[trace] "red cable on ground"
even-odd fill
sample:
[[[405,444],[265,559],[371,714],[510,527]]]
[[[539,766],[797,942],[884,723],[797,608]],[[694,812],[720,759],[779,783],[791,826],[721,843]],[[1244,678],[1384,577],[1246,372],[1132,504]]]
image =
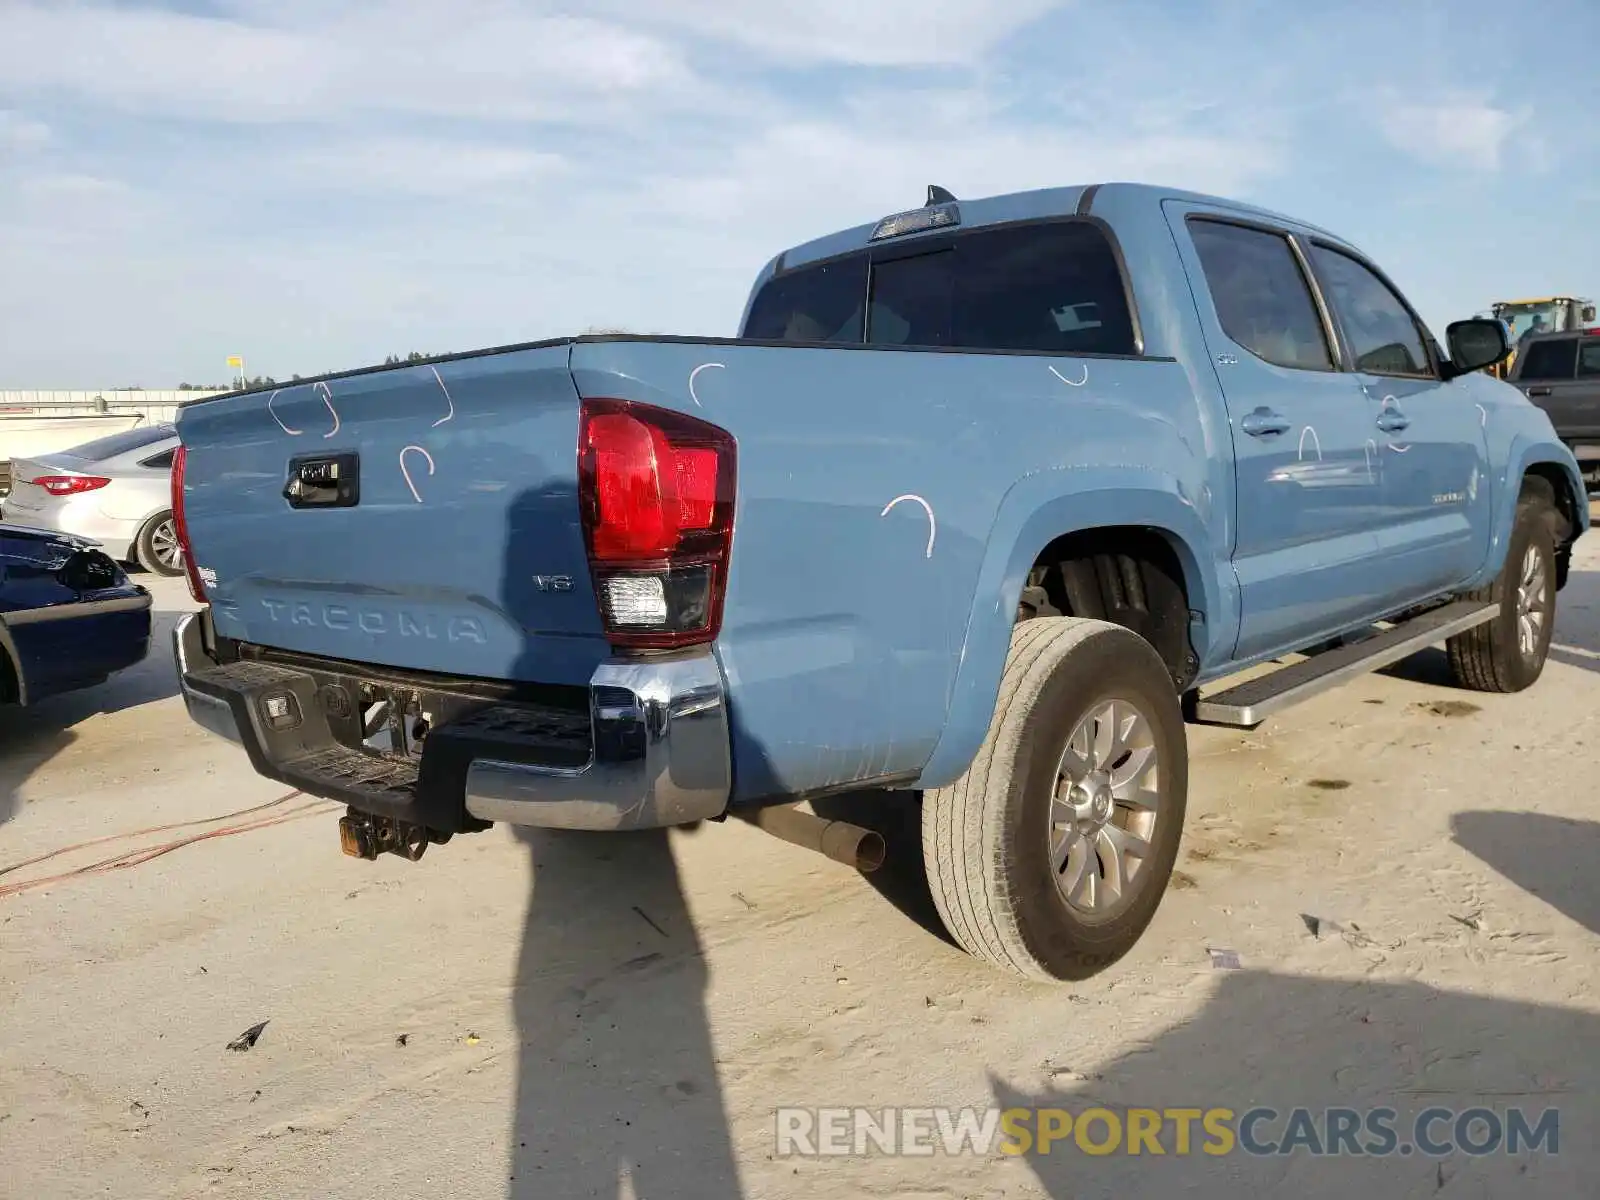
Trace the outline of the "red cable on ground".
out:
[[[339,806],[324,800],[314,800],[308,804],[273,816],[207,831],[155,846],[132,850],[67,872],[0,886],[0,899],[72,879],[138,866],[176,850],[205,840],[263,829],[303,817],[335,811]],[[242,811],[254,812],[277,804],[299,793],[292,793],[269,804]],[[205,822],[187,822],[175,827]]]
[[[114,841],[131,839],[245,816],[276,806],[303,794],[297,789],[263,804],[212,817],[197,819],[104,836],[54,850],[45,854],[0,868],[0,877],[58,856]]]

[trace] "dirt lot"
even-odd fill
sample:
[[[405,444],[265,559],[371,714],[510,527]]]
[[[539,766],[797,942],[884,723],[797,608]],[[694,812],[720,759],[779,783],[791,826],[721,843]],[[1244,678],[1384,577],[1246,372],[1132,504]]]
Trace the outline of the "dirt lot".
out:
[[[1436,651],[1311,703],[1253,733],[1191,730],[1195,766],[1180,877],[1139,950],[1116,970],[1073,988],[1018,985],[969,961],[944,941],[918,870],[913,813],[891,796],[858,801],[895,836],[890,866],[870,880],[741,826],[666,837],[516,836],[501,829],[432,849],[420,865],[341,858],[330,807],[280,799],[283,789],[252,774],[241,753],[187,723],[163,642],[149,663],[111,686],[7,719],[1,739],[0,991],[0,1194],[10,1197],[690,1197],[1485,1196],[1593,1194],[1600,1090],[1600,807],[1591,797],[1600,704],[1600,539],[1582,543],[1544,680],[1522,697],[1482,697],[1448,689]],[[1177,1154],[1091,1157],[1064,1142],[1050,1156],[775,1158],[775,1106],[1108,1106],[1490,1108],[1560,1109],[1560,1154],[1340,1157]],[[242,824],[252,827],[142,860],[139,851]],[[164,630],[186,601],[180,585],[157,581]],[[233,1053],[227,1043],[265,1020],[253,1049]],[[1240,970],[1215,968],[1214,949],[1236,951]],[[13,864],[110,836],[15,870]]]

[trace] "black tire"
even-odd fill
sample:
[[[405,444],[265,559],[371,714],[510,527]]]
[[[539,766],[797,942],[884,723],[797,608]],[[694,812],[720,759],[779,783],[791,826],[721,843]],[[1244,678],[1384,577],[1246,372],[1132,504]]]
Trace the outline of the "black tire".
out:
[[[1492,584],[1469,595],[1466,599],[1501,602],[1501,612],[1491,621],[1448,639],[1447,650],[1454,678],[1460,687],[1482,692],[1509,693],[1524,690],[1537,681],[1544,669],[1555,618],[1556,584],[1555,530],[1560,518],[1547,485],[1533,480],[1519,501],[1503,567]],[[1520,638],[1522,616],[1518,591],[1531,562],[1542,572],[1542,599],[1531,608],[1542,618],[1530,652],[1525,650]]]
[[[1179,847],[1187,790],[1186,730],[1169,670],[1149,643],[1121,626],[1081,618],[1041,617],[1016,626],[989,733],[966,773],[953,784],[925,793],[922,848],[932,896],[950,934],[967,952],[1023,977],[1044,981],[1084,979],[1114,963],[1130,950],[1151,920],[1167,886]],[[1160,800],[1148,848],[1120,910],[1098,920],[1070,906],[1057,886],[1050,843],[1058,768],[1074,729],[1112,699],[1132,705],[1144,718],[1157,757]]]
[[[169,577],[180,575],[185,571],[180,557],[164,562],[159,551],[162,544],[161,538],[164,533],[172,538],[172,544],[176,545],[175,531],[172,512],[162,512],[151,518],[140,531],[136,541],[136,554],[139,564],[144,568],[156,574]]]

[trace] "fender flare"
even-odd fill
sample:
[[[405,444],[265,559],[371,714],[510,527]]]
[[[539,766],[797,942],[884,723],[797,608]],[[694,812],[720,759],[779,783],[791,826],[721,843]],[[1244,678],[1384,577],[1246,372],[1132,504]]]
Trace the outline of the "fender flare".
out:
[[[1575,457],[1562,442],[1549,438],[1529,438],[1519,434],[1513,441],[1507,460],[1508,465],[1501,481],[1487,557],[1479,578],[1480,584],[1493,578],[1501,569],[1515,519],[1523,479],[1531,467],[1542,465],[1558,467],[1563,474],[1577,520],[1572,536],[1573,542],[1587,531],[1590,519],[1587,489]]]
[[[1182,569],[1191,610],[1203,614],[1205,644],[1195,646],[1203,663],[1220,644],[1231,648],[1240,612],[1231,572],[1219,570],[1206,521],[1175,478],[1149,468],[1126,466],[1063,468],[1026,476],[1003,497],[988,539],[947,705],[943,730],[915,786],[925,788],[943,786],[959,778],[981,746],[991,723],[1023,583],[1036,558],[1052,541],[1067,534],[1117,526],[1144,526],[1164,536],[1172,545]]]

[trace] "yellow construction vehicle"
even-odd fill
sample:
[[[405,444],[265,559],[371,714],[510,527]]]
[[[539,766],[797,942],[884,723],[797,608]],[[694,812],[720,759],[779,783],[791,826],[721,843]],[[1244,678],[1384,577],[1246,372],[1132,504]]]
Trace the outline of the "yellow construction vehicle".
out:
[[[1514,300],[1496,301],[1490,306],[1489,315],[1507,324],[1513,349],[1510,357],[1488,370],[1499,379],[1506,377],[1516,357],[1516,347],[1523,335],[1532,331],[1541,333],[1562,332],[1584,328],[1596,321],[1596,305],[1590,300],[1564,296]]]

